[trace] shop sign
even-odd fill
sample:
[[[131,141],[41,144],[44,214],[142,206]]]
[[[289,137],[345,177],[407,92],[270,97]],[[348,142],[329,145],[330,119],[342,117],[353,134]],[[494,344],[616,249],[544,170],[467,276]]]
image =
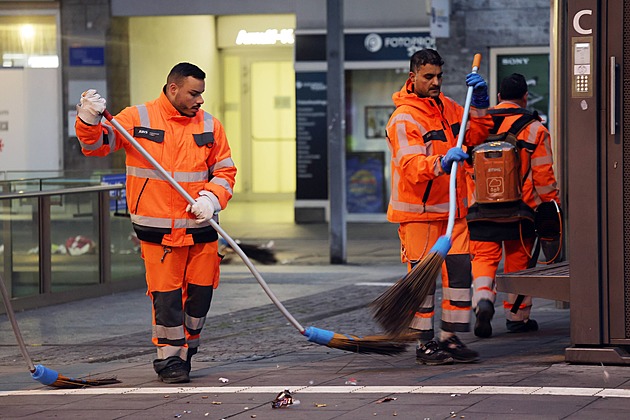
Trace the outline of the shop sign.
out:
[[[284,45],[292,45],[295,41],[293,29],[268,29],[264,32],[249,32],[243,29],[238,32],[235,42],[238,45],[275,45],[279,44]]]
[[[426,48],[436,49],[436,39],[428,32],[390,32],[350,33],[345,34],[344,39],[345,61],[407,61],[416,51]],[[297,34],[296,39],[296,61],[326,61],[326,43],[325,34]]]

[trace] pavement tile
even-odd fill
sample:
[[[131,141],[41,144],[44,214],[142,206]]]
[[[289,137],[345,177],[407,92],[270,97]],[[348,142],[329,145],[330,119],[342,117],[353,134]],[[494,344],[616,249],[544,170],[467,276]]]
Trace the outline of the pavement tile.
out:
[[[392,402],[381,404],[370,404],[348,412],[339,417],[341,419],[356,419],[381,418],[385,417],[389,418],[396,417],[402,419],[446,419],[464,409],[466,406],[436,404],[426,404],[421,401],[414,403],[407,402],[406,404],[396,404],[397,400]]]
[[[466,413],[494,413],[495,415],[508,414],[525,414],[546,416],[550,415],[556,418],[564,418],[592,403],[597,397],[586,397],[564,396],[560,398],[555,396],[518,396],[498,395],[496,396],[491,396],[466,409]]]

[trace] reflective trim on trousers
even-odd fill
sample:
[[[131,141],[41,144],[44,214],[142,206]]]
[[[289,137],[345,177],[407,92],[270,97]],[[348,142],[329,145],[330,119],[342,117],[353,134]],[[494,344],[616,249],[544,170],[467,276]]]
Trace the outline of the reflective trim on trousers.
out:
[[[422,332],[427,332],[434,329],[433,325],[434,321],[434,314],[436,314],[432,311],[427,313],[416,312],[409,326],[410,328],[418,330]]]
[[[157,346],[157,357],[155,358],[162,360],[166,359],[170,357],[177,356],[183,360],[187,360],[187,355],[188,351],[187,347],[181,346],[165,346]]]
[[[489,300],[494,303],[496,299],[496,292],[494,289],[494,278],[487,276],[481,276],[473,280],[473,299],[472,297],[473,308],[476,308],[479,301],[483,299]]]
[[[199,343],[200,341],[198,337],[193,339],[188,339],[187,343],[188,345],[188,349],[193,348],[195,349],[199,347]]]
[[[507,293],[507,299],[509,300],[503,302],[504,311],[507,321],[524,321],[529,319],[531,313],[532,303],[532,296],[525,296],[522,303],[519,308],[516,314],[512,313],[511,309],[515,300],[518,295]]]
[[[470,290],[468,289],[445,287],[443,290],[443,299],[448,300],[460,302],[466,302],[470,301]]]
[[[466,329],[459,329],[456,331],[468,331],[470,319],[470,308],[462,309],[448,309],[442,308],[442,314],[441,316],[442,324],[446,323],[451,324],[465,324]]]
[[[171,341],[184,340],[185,338],[183,326],[168,327],[161,325],[153,325],[152,330],[152,336],[159,339],[163,339]]]
[[[205,316],[200,318],[193,317],[185,313],[185,326],[189,334],[196,335],[194,334],[199,334],[203,327],[205,323],[206,318]]]

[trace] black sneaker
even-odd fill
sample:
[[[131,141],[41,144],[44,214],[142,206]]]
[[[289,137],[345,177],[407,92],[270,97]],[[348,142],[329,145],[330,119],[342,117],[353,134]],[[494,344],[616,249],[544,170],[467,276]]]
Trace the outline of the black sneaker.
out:
[[[487,338],[491,337],[492,333],[492,328],[491,321],[495,311],[494,305],[489,299],[483,299],[478,302],[476,310],[476,322],[474,328],[474,332],[475,336],[482,338]]]
[[[427,343],[416,349],[416,364],[423,364],[431,366],[435,365],[452,364],[454,361],[450,355],[439,349],[438,343],[432,340]]]
[[[532,319],[528,319],[527,321],[511,321],[507,320],[506,325],[508,332],[513,333],[523,333],[537,331],[538,329],[538,325],[536,321]]]
[[[163,360],[154,360],[154,368],[158,375],[159,380],[165,383],[186,383],[190,382],[189,373],[189,369],[186,362],[178,357],[174,356]]]
[[[468,348],[461,342],[457,336],[453,336],[445,341],[441,341],[439,344],[439,348],[443,351],[451,356],[455,362],[464,363],[470,363],[475,362],[479,360],[479,354],[475,351]]]

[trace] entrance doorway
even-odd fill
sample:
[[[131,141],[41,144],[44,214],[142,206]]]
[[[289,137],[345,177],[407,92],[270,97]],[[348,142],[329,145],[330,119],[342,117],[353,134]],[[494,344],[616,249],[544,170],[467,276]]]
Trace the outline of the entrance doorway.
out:
[[[223,122],[232,150],[232,156],[238,169],[234,198],[238,201],[277,201],[294,200],[296,179],[295,114],[295,77],[292,48],[277,48],[245,49],[224,49],[221,54],[221,65],[223,81]]]

